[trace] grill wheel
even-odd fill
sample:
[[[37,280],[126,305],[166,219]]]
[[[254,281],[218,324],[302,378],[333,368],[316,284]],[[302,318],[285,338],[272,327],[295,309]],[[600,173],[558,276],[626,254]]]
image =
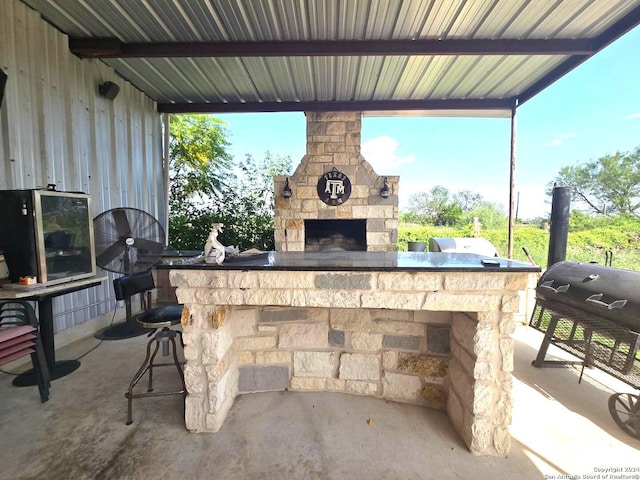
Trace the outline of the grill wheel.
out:
[[[609,398],[608,405],[610,413],[614,420],[620,428],[628,434],[640,440],[640,396],[627,393],[615,393]]]

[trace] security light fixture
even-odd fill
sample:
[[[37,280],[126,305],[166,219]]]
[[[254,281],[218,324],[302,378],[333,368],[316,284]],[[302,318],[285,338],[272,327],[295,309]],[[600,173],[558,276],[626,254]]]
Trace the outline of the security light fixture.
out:
[[[287,177],[286,182],[281,194],[283,198],[290,198],[292,195],[292,191],[289,185],[289,181]]]
[[[387,198],[391,196],[391,191],[388,185],[388,181],[387,177],[384,177],[384,184],[381,190],[380,191],[380,196],[384,198]]]

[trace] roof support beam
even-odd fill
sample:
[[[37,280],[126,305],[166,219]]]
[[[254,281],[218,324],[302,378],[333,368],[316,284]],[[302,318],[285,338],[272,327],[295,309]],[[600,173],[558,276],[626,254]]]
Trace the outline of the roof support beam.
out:
[[[450,100],[379,100],[357,101],[316,101],[294,102],[264,102],[230,103],[158,103],[158,112],[163,113],[229,113],[307,111],[400,111],[433,110],[458,110],[462,111],[483,110],[505,110],[510,112],[516,106],[515,99],[452,99]]]
[[[579,39],[506,39],[386,40],[299,41],[233,42],[188,42],[166,43],[125,43],[113,38],[72,38],[69,42],[70,51],[81,58],[201,57],[265,57],[288,56],[349,56],[394,55],[592,55],[597,51],[591,40]]]

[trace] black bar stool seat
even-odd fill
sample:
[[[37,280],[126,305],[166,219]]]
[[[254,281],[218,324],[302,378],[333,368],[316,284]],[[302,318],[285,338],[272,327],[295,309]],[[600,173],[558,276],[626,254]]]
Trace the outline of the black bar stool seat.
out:
[[[139,324],[143,327],[153,329],[170,327],[181,323],[181,318],[183,309],[182,305],[172,305],[170,306],[163,306],[150,309],[139,314],[136,319]]]

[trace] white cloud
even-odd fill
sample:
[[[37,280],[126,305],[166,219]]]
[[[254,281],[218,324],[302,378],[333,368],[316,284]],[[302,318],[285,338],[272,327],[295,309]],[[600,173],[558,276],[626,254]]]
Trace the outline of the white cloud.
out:
[[[398,155],[397,151],[399,144],[396,140],[389,136],[383,135],[364,142],[361,148],[362,154],[375,170],[379,174],[404,164],[411,163],[416,161],[415,155],[411,154],[403,157]]]
[[[558,146],[563,145],[565,140],[569,139],[574,138],[577,136],[575,133],[564,133],[557,136],[557,137],[550,141],[550,145],[553,146]]]
[[[623,117],[625,120],[632,119],[640,118],[640,113],[632,113],[634,114],[625,115],[627,116]]]

